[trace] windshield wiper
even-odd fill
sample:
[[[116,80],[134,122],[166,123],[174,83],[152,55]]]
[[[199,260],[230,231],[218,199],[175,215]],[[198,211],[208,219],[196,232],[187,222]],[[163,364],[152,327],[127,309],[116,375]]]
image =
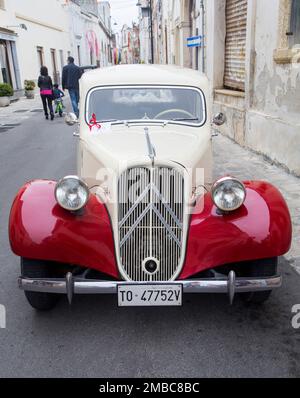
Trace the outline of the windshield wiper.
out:
[[[127,125],[131,123],[135,123],[138,121],[132,120],[133,121],[129,120],[130,121],[126,120],[112,119],[109,119],[105,120],[101,120],[97,122],[102,123],[114,123],[123,124]]]
[[[170,120],[174,121],[197,121],[200,119],[198,118],[175,118]]]
[[[102,123],[108,123],[113,122],[117,122],[120,120],[114,119],[109,119],[107,120],[101,120],[97,122]]]

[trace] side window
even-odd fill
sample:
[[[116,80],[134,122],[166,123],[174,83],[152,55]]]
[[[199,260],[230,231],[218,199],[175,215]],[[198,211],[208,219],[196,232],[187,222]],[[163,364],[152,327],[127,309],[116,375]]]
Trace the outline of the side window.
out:
[[[297,44],[300,44],[300,0],[292,0],[291,9],[290,28],[290,32],[288,32],[289,38],[289,46],[292,47]]]

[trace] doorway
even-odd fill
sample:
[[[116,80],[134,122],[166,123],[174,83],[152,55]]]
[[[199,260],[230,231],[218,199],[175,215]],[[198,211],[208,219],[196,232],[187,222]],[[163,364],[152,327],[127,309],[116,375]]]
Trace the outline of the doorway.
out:
[[[11,85],[12,85],[12,79],[11,75],[9,59],[8,55],[7,42],[4,40],[0,40],[0,82],[7,83]]]
[[[55,84],[59,84],[59,74],[57,68],[56,55],[56,51],[55,49],[51,49],[51,57],[52,65],[53,75],[53,79]]]

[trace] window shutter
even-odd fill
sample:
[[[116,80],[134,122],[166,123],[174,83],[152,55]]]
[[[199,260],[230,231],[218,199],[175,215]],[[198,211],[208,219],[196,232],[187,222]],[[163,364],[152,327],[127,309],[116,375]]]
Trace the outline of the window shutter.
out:
[[[243,91],[245,90],[245,64],[246,42],[247,12],[248,0],[226,0],[226,33],[225,56],[225,67],[224,86],[231,89],[235,89]]]

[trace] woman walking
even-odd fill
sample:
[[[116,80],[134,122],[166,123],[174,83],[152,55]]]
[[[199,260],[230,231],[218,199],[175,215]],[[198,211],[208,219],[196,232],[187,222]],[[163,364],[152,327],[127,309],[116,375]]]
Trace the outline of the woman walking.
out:
[[[48,121],[49,117],[48,109],[49,107],[50,116],[52,121],[54,119],[53,104],[52,105],[53,97],[53,86],[51,77],[48,75],[48,71],[47,67],[43,66],[42,66],[40,71],[40,75],[38,81],[38,86],[40,89],[40,93],[43,105],[45,116]]]

